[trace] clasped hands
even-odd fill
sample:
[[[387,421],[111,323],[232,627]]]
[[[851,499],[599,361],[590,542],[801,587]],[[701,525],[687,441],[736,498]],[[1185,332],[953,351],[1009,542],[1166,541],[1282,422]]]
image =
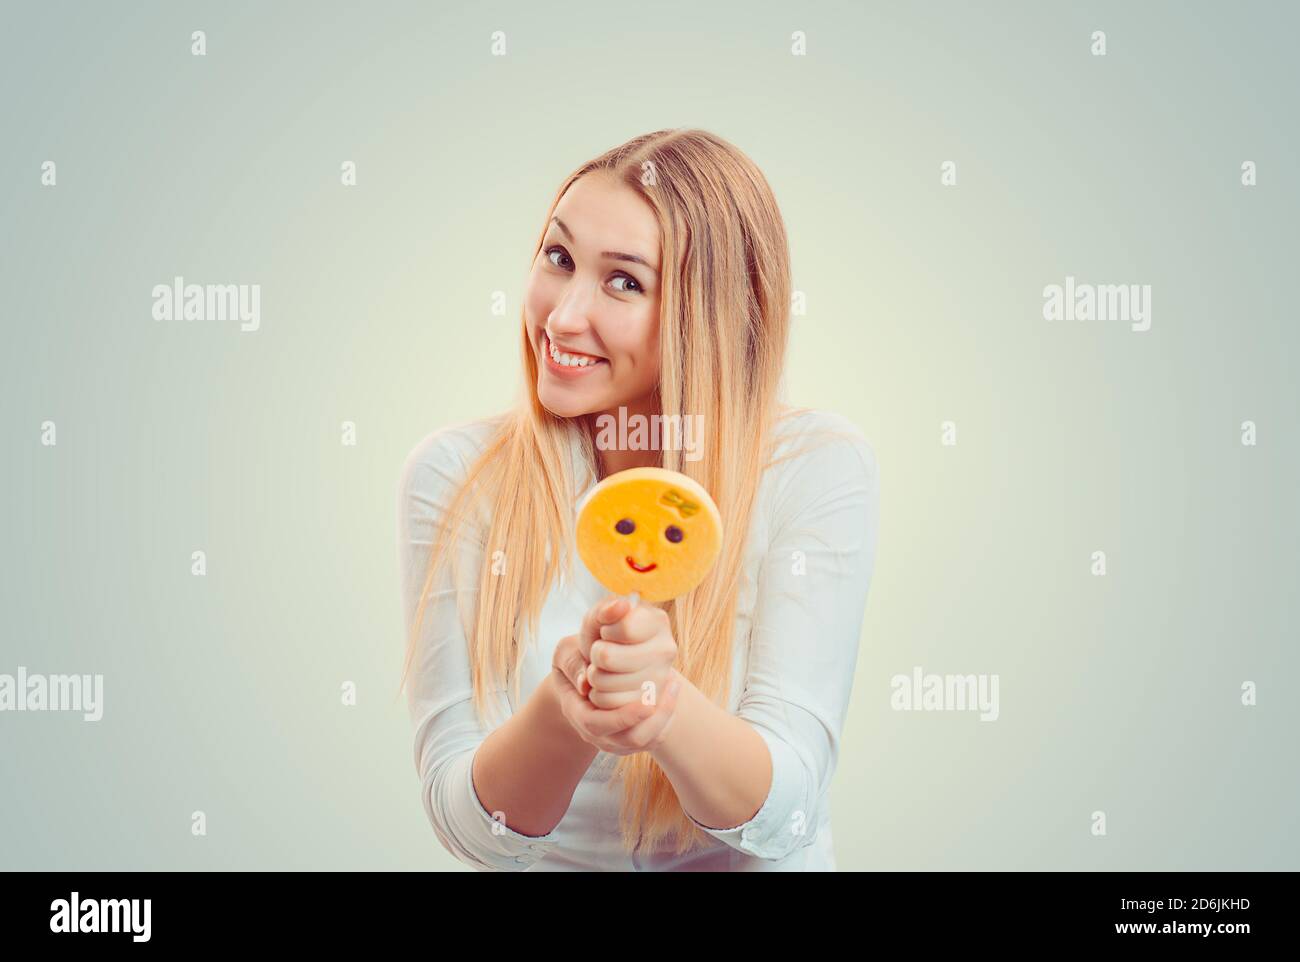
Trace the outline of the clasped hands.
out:
[[[674,715],[682,676],[673,668],[677,647],[666,611],[646,604],[633,608],[626,599],[611,595],[588,610],[578,633],[559,640],[553,659],[553,673],[564,716],[582,739],[601,751],[621,755],[654,749],[663,740]]]

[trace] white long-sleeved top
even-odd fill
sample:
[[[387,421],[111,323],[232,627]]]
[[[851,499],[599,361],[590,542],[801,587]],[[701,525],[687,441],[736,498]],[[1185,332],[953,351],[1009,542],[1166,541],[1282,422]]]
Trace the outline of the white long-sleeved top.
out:
[[[578,785],[563,820],[545,836],[527,836],[492,818],[476,794],[471,775],[475,750],[492,731],[474,713],[467,640],[457,612],[456,592],[446,565],[431,589],[407,692],[414,728],[414,753],[426,813],[440,842],[459,860],[479,870],[738,871],[835,871],[829,815],[829,789],[849,701],[877,540],[879,484],[875,452],[852,423],[838,415],[809,410],[780,422],[777,455],[807,445],[809,432],[823,428],[852,434],[765,469],[752,518],[735,621],[730,711],[751,724],[770,748],[773,775],[768,795],[758,812],[744,824],[721,829],[700,825],[714,843],[684,854],[624,853],[619,839],[617,786],[608,784],[618,756],[600,751]],[[494,423],[486,419],[436,430],[409,452],[398,485],[398,548],[403,608],[410,632],[438,523]],[[528,638],[519,691],[525,700],[550,671],[557,640],[578,630],[586,610],[609,594],[575,557],[573,583],[554,584],[542,610],[537,638]],[[460,545],[466,591],[474,595],[485,548],[482,536]],[[575,483],[592,482],[576,443],[572,451]],[[501,686],[493,694],[506,717],[516,709],[512,692]]]

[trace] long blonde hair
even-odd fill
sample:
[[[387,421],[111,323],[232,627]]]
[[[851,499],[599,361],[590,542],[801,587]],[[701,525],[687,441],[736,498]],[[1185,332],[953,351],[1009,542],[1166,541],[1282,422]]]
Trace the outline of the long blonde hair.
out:
[[[597,157],[569,174],[551,204],[534,252],[535,259],[556,206],[575,180],[593,171],[609,172],[645,199],[657,216],[662,242],[659,409],[666,419],[702,414],[707,428],[700,460],[684,461],[681,450],[661,450],[660,465],[693,477],[711,493],[721,513],[726,534],[720,559],[697,589],[664,605],[678,646],[677,670],[717,705],[728,707],[735,613],[751,512],[779,417],[778,396],[788,334],[791,279],[787,235],[775,198],[764,176],[749,158],[724,139],[700,129],[679,129],[646,133]],[[450,506],[434,546],[407,649],[403,686],[413,663],[426,601],[436,572],[478,503],[485,501],[491,519],[484,558],[509,545],[505,570],[495,574],[487,563],[478,570],[478,605],[471,619],[465,617],[476,711],[484,718],[490,692],[512,677],[517,705],[525,637],[536,637],[540,610],[557,575],[572,576],[574,504],[581,485],[597,478],[599,467],[589,419],[556,417],[537,398],[538,365],[525,318],[521,330],[522,386],[518,402],[502,415]],[[624,787],[620,823],[625,850],[657,850],[661,839],[673,838],[677,854],[710,841],[682,810],[669,780],[647,752],[619,756],[616,774]],[[579,445],[591,478],[572,478],[571,445]]]

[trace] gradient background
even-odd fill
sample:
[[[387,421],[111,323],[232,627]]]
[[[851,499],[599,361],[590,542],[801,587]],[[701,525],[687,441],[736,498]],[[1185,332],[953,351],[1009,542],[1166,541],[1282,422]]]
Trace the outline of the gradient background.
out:
[[[106,715],[0,712],[0,867],[11,869],[465,869],[440,847],[421,808],[405,699],[395,699],[403,642],[395,553],[395,486],[405,454],[431,430],[502,409],[517,387],[517,323],[529,259],[553,192],[572,167],[631,136],[664,127],[702,126],[734,142],[762,167],[781,204],[808,313],[794,319],[787,378],[790,401],[840,412],[862,427],[880,459],[882,521],[854,694],[832,795],[839,869],[1298,869],[1297,565],[1300,542],[1295,240],[1299,13],[1287,4],[1130,3],[565,3],[6,3],[0,33],[0,243],[3,673],[103,673]],[[189,282],[262,284],[261,330],[243,334],[236,322],[154,322],[150,289],[180,274]],[[1000,718],[890,710],[890,676],[924,671],[1000,674]],[[1083,283],[1152,284],[1153,323],[1044,321],[1042,289],[1070,274]],[[1240,186],[1241,161],[1258,163],[1258,187]],[[940,186],[942,161],[958,162],[958,187]],[[207,551],[208,576],[191,576],[191,551]],[[40,186],[43,161],[57,162],[58,187]],[[490,56],[492,31],[506,31],[508,56]],[[340,186],[342,161],[356,161],[358,186]],[[958,445],[940,445],[941,421],[957,422]],[[39,444],[44,419],[57,422],[57,447]],[[1239,443],[1244,419],[1258,424],[1258,446]],[[808,56],[790,56],[794,30],[807,32]],[[1258,684],[1258,706],[1239,704],[1244,680]],[[1094,29],[1107,31],[1107,56],[1090,55]],[[1093,550],[1107,552],[1108,575],[1089,573]],[[507,292],[507,317],[490,313],[492,291]],[[190,834],[192,811],[207,813],[207,837]],[[1090,834],[1092,811],[1106,811],[1108,835]],[[343,420],[357,423],[357,446],[339,443]],[[189,53],[196,29],[207,31],[207,56]],[[359,687],[356,707],[339,703],[347,680]]]

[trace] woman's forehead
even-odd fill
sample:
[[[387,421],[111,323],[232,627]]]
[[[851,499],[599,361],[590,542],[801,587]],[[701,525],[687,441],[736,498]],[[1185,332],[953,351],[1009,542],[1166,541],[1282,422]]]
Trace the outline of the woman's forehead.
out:
[[[574,183],[557,205],[554,216],[559,218],[577,243],[594,250],[617,250],[639,255],[657,268],[661,242],[659,225],[653,209],[638,193],[628,186],[606,175],[586,174]]]

